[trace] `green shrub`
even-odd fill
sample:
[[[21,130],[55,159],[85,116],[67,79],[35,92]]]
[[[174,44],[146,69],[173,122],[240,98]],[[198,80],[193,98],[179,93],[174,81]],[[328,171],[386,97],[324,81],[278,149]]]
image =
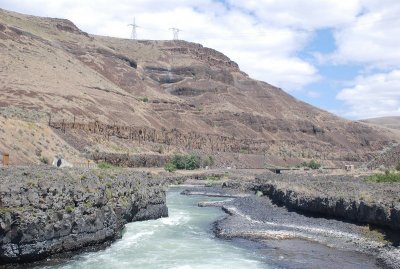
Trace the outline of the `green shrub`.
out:
[[[149,100],[147,96],[145,97],[143,97],[142,100],[144,102],[148,102]]]
[[[98,168],[103,169],[108,169],[115,168],[115,166],[107,162],[103,161],[97,164],[97,166]]]
[[[221,177],[218,175],[215,175],[211,176],[206,176],[206,180],[211,181],[216,181],[220,180]]]
[[[65,208],[65,209],[67,213],[71,213],[74,212],[75,208],[75,206],[71,205],[67,205]]]
[[[105,192],[106,196],[106,197],[108,200],[112,199],[112,192],[111,188],[106,188]]]
[[[192,170],[200,168],[203,164],[204,166],[209,165],[213,165],[214,163],[214,159],[211,155],[207,156],[204,160],[198,155],[191,153],[193,154],[175,154],[172,158],[170,162],[165,166],[165,170],[173,172],[173,171],[178,170]]]
[[[322,167],[322,164],[314,160],[309,161],[311,162],[305,162],[301,163],[300,167],[307,167],[311,169],[318,169]]]
[[[3,213],[11,213],[20,212],[31,209],[28,207],[0,207],[0,214]]]
[[[205,177],[206,181],[205,185],[206,187],[210,187],[215,186],[221,184],[216,181],[218,181],[222,178],[221,177],[220,175],[210,175]]]
[[[212,155],[208,155],[203,161],[203,166],[210,166],[214,165],[215,161],[213,156]]]
[[[381,183],[388,182],[392,182],[392,183],[396,182],[400,182],[400,173],[394,172],[392,172],[388,170],[386,170],[384,174],[375,174],[368,177],[367,180],[373,182]]]
[[[170,162],[165,165],[164,169],[169,172],[173,172],[177,170],[176,166],[172,163]]]
[[[171,163],[177,168],[175,169],[186,170],[192,170],[200,168],[201,160],[201,158],[197,155],[193,154],[183,155],[178,154],[174,155],[171,161]]]

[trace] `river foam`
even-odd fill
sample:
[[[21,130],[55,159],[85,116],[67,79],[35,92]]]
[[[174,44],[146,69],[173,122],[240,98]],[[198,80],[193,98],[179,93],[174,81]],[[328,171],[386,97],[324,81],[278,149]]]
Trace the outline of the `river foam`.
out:
[[[123,233],[123,237],[104,250],[96,252],[82,254],[65,263],[55,266],[47,266],[46,269],[76,269],[80,268],[91,269],[104,269],[114,268],[123,269],[138,268],[145,269],[149,268],[182,269],[219,269],[223,266],[230,269],[267,268],[276,268],[265,263],[262,256],[225,240],[218,239],[212,232],[212,223],[219,218],[223,217],[224,213],[219,208],[201,208],[196,205],[201,201],[214,201],[220,198],[196,197],[180,196],[180,190],[172,190],[168,192],[167,201],[169,212],[169,217],[156,220],[152,220],[127,224]]]

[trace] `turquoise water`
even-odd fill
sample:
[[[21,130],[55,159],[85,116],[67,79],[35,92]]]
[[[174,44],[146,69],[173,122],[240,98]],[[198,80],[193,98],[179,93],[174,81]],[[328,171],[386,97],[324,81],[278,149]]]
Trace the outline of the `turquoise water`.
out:
[[[244,268],[275,268],[264,263],[260,254],[241,247],[228,241],[217,239],[212,232],[212,223],[224,214],[219,208],[201,208],[196,205],[200,201],[218,200],[220,198],[214,198],[180,195],[180,189],[172,189],[167,193],[167,203],[169,210],[169,217],[156,220],[138,222],[127,224],[123,237],[104,250],[96,252],[81,254],[64,264],[44,268],[54,268],[73,269],[77,268],[94,269],[116,268],[120,269],[129,268],[139,268],[143,269],[150,268],[204,269],[223,268],[235,269]]]

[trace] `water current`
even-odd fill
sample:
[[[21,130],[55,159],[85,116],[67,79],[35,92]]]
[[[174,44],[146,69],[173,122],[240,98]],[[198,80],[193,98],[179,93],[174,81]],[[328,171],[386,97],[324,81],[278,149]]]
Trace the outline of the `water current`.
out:
[[[47,269],[130,269],[137,268],[144,269],[151,268],[170,269],[174,268],[179,269],[237,269],[264,268],[268,269],[287,268],[307,268],[330,269],[334,268],[351,269],[375,269],[374,260],[357,253],[334,249],[318,244],[302,240],[269,240],[261,244],[243,240],[224,240],[215,237],[212,230],[213,221],[224,217],[222,210],[218,208],[196,206],[201,201],[213,201],[227,199],[213,197],[180,195],[182,188],[171,188],[167,193],[167,204],[169,211],[169,217],[161,219],[130,223],[126,225],[122,237],[106,249],[94,252],[88,252],[77,255],[66,261],[59,262],[55,265],[47,265],[34,268]]]
[[[218,200],[218,198],[179,195],[181,190],[172,188],[167,194],[167,204],[169,211],[169,217],[156,220],[130,223],[126,225],[122,238],[104,250],[78,255],[66,263],[55,266],[48,266],[44,268],[79,269],[83,268],[87,269],[132,268],[177,268],[181,269],[210,268],[227,268],[231,269],[242,268],[274,268],[266,266],[259,254],[225,240],[221,240],[215,237],[212,231],[212,223],[225,214],[219,208],[201,208],[196,205],[199,201]]]

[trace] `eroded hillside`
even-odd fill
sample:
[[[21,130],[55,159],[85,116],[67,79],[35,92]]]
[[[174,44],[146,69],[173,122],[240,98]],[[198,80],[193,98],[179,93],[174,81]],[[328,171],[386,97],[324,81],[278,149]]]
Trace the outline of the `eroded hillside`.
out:
[[[85,151],[97,150],[124,152],[134,149],[139,153],[153,151],[163,154],[168,154],[178,150],[188,151],[193,150],[222,155],[230,153],[259,156],[259,162],[282,163],[295,163],[304,158],[317,158],[327,161],[367,161],[373,153],[392,143],[392,133],[359,123],[345,120],[295,99],[280,89],[261,81],[254,80],[240,70],[237,64],[221,53],[198,44],[181,41],[137,41],[90,35],[80,30],[69,20],[36,17],[0,10],[0,106],[7,112],[11,106],[27,112],[36,111],[44,115],[37,121],[44,125],[50,120],[52,128],[67,147],[82,152],[84,144]],[[37,156],[17,146],[18,160],[37,161]],[[11,142],[2,140],[0,151],[12,151]],[[10,136],[13,127],[2,124],[4,137]],[[54,148],[54,154],[65,153],[62,149]],[[259,59],[267,64],[269,59]]]

